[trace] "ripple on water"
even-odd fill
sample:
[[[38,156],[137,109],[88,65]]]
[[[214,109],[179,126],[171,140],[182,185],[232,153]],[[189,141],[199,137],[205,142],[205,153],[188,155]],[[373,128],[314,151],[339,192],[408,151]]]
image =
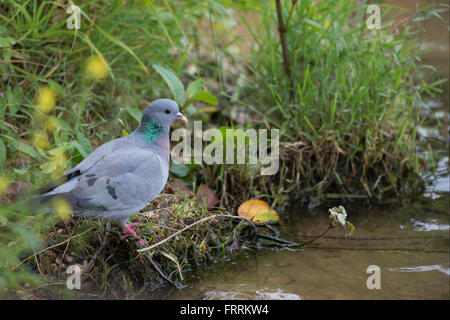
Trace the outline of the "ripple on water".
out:
[[[418,266],[408,267],[392,268],[388,268],[389,271],[398,272],[420,272],[437,271],[441,272],[447,275],[448,276],[450,276],[450,268],[442,266],[443,265],[430,265],[426,266]]]
[[[418,231],[445,231],[450,230],[450,225],[446,224],[441,224],[435,219],[427,219],[426,222],[422,222],[412,218],[410,220],[413,224],[415,230]]]
[[[283,292],[283,290],[279,289],[275,290],[265,289],[257,290],[254,292],[227,291],[215,290],[210,290],[206,291],[203,297],[204,300],[301,300],[300,296],[296,294]]]

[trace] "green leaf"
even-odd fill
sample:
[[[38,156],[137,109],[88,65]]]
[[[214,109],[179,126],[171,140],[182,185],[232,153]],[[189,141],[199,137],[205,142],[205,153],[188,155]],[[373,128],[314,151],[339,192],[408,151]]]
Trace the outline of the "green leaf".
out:
[[[2,227],[7,226],[5,225],[9,222],[8,221],[7,217],[6,217],[2,215],[0,215],[0,226]]]
[[[193,96],[192,100],[195,101],[201,101],[209,104],[216,105],[218,104],[218,99],[213,95],[207,91],[199,91]]]
[[[55,162],[52,161],[48,162],[47,162],[39,166],[44,174],[49,174],[55,171],[57,167],[57,164]]]
[[[320,24],[312,20],[308,19],[303,19],[304,23],[320,33],[323,33],[324,31],[324,27]]]
[[[72,162],[76,165],[80,163],[88,155],[81,146],[78,142],[72,140],[71,145],[73,148],[73,150],[71,152],[71,158]]]
[[[127,112],[137,121],[140,122],[141,118],[142,118],[142,111],[136,108],[126,108]]]
[[[73,128],[64,120],[60,118],[57,118],[53,116],[51,117],[54,121],[55,120],[57,127],[65,131],[72,132]]]
[[[354,233],[355,228],[353,224],[347,221],[346,224],[347,228],[348,232],[347,230],[347,235],[350,236]]]
[[[79,131],[77,133],[77,138],[79,141],[79,145],[78,143],[77,148],[83,156],[84,158],[92,152],[92,147],[89,140]],[[79,148],[80,146],[82,149],[81,151]]]
[[[40,158],[40,157],[36,150],[32,147],[22,142],[18,141],[17,143],[16,141],[16,146],[17,150],[28,155],[33,158],[37,160],[41,159]]]
[[[26,169],[14,169],[13,171],[17,174],[21,176],[22,176],[28,173],[28,170]]]
[[[185,100],[184,96],[185,92],[183,83],[180,80],[173,72],[158,65],[153,65],[153,68],[158,72],[169,87],[175,99],[179,106],[183,106]]]
[[[47,81],[51,88],[59,94],[63,96],[66,96],[66,94],[63,87],[60,84],[55,81],[49,79],[48,81]]]
[[[16,40],[14,38],[7,36],[9,37],[0,37],[0,48],[3,48],[10,47],[16,43]]]
[[[4,143],[1,138],[0,141],[0,167],[4,167],[6,160],[6,148]]]
[[[188,99],[190,99],[203,87],[204,83],[204,82],[203,78],[198,78],[198,79],[190,83],[186,90],[186,95]]]

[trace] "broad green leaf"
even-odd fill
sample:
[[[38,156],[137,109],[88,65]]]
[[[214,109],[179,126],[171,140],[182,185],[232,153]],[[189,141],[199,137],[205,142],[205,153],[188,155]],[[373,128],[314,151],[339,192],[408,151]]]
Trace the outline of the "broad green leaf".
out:
[[[186,95],[188,99],[192,98],[203,86],[204,85],[204,81],[203,78],[198,78],[198,79],[190,83],[186,90]]]
[[[80,154],[83,158],[83,159],[87,157],[89,154],[81,144],[76,141],[74,141],[72,142],[75,148]]]
[[[174,98],[180,107],[184,105],[185,98],[184,97],[185,92],[183,83],[180,80],[173,72],[158,65],[153,65],[153,68],[158,72],[169,87],[169,88],[174,96]]]
[[[213,95],[207,91],[200,91],[196,93],[192,98],[193,101],[201,101],[209,104],[216,105],[218,104],[218,99]]]
[[[77,133],[77,138],[79,141],[79,145],[81,146],[82,150],[79,150],[81,154],[85,157],[91,153],[92,151],[92,147],[89,140],[79,131]],[[78,146],[77,147],[78,149]]]
[[[37,151],[32,147],[22,142],[18,141],[17,143],[16,141],[17,146],[17,150],[24,153],[37,160],[41,159]]]
[[[141,118],[142,118],[142,111],[136,108],[126,108],[127,112],[137,121],[140,122]]]

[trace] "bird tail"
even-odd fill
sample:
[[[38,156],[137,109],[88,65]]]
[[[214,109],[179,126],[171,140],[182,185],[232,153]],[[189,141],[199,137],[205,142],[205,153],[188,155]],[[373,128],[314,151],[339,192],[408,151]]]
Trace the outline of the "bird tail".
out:
[[[21,210],[32,211],[37,211],[35,210],[43,211],[46,213],[54,212],[55,210],[49,205],[53,200],[57,199],[63,199],[67,201],[70,206],[72,206],[70,199],[74,198],[70,194],[70,192],[73,188],[76,182],[75,179],[71,179],[72,177],[63,175],[52,182],[40,188],[29,193],[28,199],[18,201],[8,206],[10,208],[17,211],[23,211]]]

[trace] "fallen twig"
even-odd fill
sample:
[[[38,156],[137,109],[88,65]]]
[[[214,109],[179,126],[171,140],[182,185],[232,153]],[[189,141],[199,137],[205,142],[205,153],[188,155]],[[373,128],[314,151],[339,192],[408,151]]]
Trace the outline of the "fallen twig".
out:
[[[144,254],[146,258],[152,265],[155,270],[159,273],[161,277],[175,287],[177,287],[174,282],[161,271],[157,265],[147,253],[144,253]],[[138,246],[137,243],[136,245]]]

